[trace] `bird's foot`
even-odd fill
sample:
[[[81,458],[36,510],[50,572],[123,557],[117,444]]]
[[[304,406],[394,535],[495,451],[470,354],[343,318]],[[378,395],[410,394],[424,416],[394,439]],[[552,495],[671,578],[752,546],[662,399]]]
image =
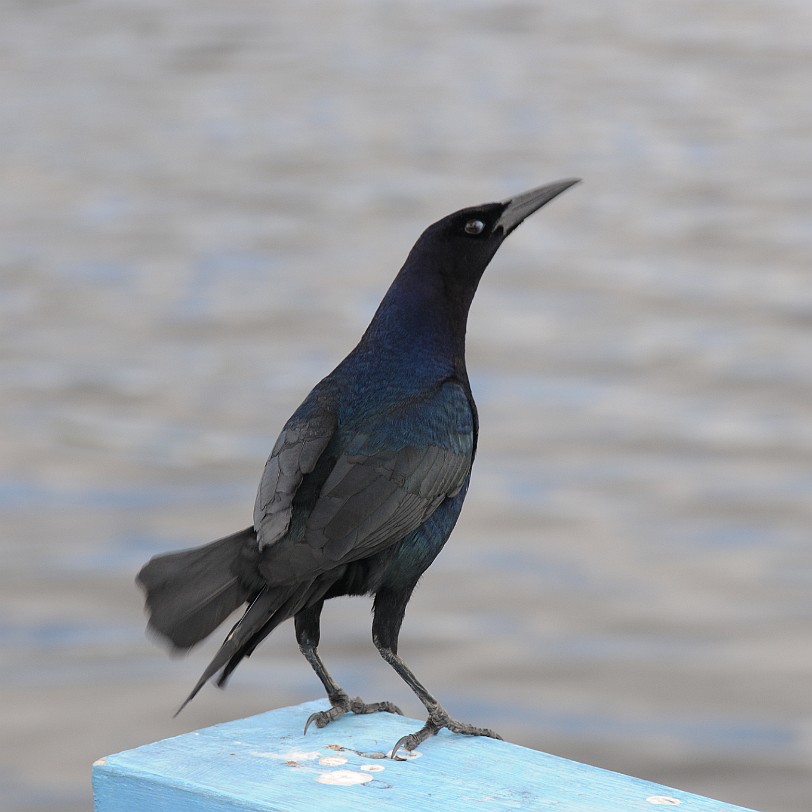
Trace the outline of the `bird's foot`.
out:
[[[350,699],[345,692],[341,691],[328,697],[331,705],[329,709],[312,713],[305,723],[304,731],[305,735],[311,723],[315,723],[316,727],[323,728],[336,719],[348,712],[356,714],[366,714],[378,712],[387,712],[402,715],[402,711],[397,706],[390,702],[384,701],[373,703],[365,703],[358,697]]]
[[[431,708],[426,723],[420,730],[402,737],[395,745],[390,755],[391,759],[402,759],[396,755],[400,747],[410,752],[431,736],[436,735],[439,730],[444,728],[459,734],[474,736],[484,736],[501,740],[501,736],[489,729],[476,727],[472,725],[451,719],[445,710],[441,706],[437,705]]]

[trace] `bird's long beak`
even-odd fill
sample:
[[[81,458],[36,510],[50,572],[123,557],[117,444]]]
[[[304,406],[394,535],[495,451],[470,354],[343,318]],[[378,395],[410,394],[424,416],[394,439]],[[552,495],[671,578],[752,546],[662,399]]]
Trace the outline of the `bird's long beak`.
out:
[[[505,236],[514,229],[525,219],[564,191],[580,181],[578,178],[570,178],[530,190],[501,202],[506,206],[494,228],[502,227]]]

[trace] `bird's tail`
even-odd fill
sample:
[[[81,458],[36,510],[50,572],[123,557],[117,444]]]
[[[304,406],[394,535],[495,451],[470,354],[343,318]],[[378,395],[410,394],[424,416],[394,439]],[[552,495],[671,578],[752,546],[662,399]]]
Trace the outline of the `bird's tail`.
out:
[[[150,615],[149,628],[167,640],[177,649],[188,649],[206,637],[233,612],[257,593],[258,588],[251,585],[253,571],[252,552],[257,550],[254,528],[247,529],[197,548],[155,556],[142,568],[136,580],[146,593],[146,607]]]
[[[270,586],[262,579],[257,570],[259,552],[253,527],[203,546],[154,557],[140,571],[136,579],[146,593],[146,605],[150,615],[149,627],[180,649],[188,649],[207,636],[230,614],[246,601],[252,601],[243,616],[232,629],[188,697],[177,711],[178,714],[211,677],[221,671],[217,684],[223,686],[231,673],[243,658],[249,656],[260,642],[278,625],[304,608],[322,599],[335,579],[317,577],[312,581]]]
[[[256,596],[242,617],[232,629],[193,689],[176,713],[175,716],[191,701],[207,681],[218,672],[222,672],[216,682],[219,687],[223,686],[232,672],[243,658],[249,656],[261,641],[278,625],[294,615],[314,598],[319,599],[325,590],[321,588],[314,594],[313,584],[297,584],[285,586],[270,587],[266,585]]]

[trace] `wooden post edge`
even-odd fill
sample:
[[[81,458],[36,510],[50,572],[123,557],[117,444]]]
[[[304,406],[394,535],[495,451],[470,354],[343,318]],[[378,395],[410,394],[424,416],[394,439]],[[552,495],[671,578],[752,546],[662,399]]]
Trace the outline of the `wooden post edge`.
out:
[[[429,802],[436,810],[463,812],[515,809],[566,812],[653,812],[664,807],[678,807],[681,812],[753,812],[739,807],[582,764],[498,740],[457,735],[442,731],[404,761],[386,757],[399,737],[419,729],[423,722],[385,713],[342,717],[323,729],[311,727],[306,736],[301,732],[310,713],[326,708],[325,699],[210,727],[102,758],[93,765],[94,812],[311,812],[315,810],[358,812],[381,809],[417,812]]]

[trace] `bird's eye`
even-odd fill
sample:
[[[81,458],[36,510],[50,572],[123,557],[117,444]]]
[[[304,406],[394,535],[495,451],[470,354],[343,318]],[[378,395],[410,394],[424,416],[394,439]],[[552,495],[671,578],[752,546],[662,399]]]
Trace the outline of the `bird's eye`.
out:
[[[464,227],[465,232],[470,235],[478,235],[482,233],[485,227],[484,223],[480,220],[473,219],[467,222]]]

